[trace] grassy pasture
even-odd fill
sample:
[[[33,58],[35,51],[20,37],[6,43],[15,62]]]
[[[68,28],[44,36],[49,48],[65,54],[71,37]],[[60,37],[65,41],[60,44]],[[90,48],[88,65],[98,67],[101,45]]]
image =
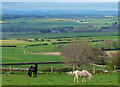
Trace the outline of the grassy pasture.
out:
[[[89,37],[78,37],[64,38],[59,38],[63,41],[57,41],[57,39],[50,39],[50,43],[49,41],[35,41],[32,39],[27,39],[30,40],[34,41],[32,42],[21,40],[12,39],[8,40],[0,40],[0,43],[3,43],[1,44],[0,45],[5,46],[19,46],[32,45],[43,44],[47,43],[49,46],[53,46],[50,44],[54,43],[63,42],[70,42],[68,40],[72,41],[75,40],[91,40],[89,41],[96,40],[104,40],[108,39],[113,40],[118,40],[119,37],[117,36],[96,36],[92,37],[93,36]]]
[[[3,28],[8,28],[6,27],[13,28],[13,25],[15,29],[17,27],[26,28],[32,28],[39,29],[42,28],[40,29],[45,28],[52,28],[57,27],[70,26],[77,27],[75,26],[80,27],[85,25],[83,24],[81,24],[77,22],[73,22],[72,20],[68,19],[31,19],[25,20],[21,18],[19,19],[8,19],[5,21],[9,23],[3,24]],[[64,21],[59,21],[59,20],[63,20]],[[24,26],[19,25],[21,24]],[[23,22],[25,23],[20,23]]]
[[[11,47],[13,48],[7,47],[3,47],[2,50],[2,63],[16,63],[31,62],[56,62],[63,61],[63,58],[59,56],[49,55],[38,55],[28,54],[24,54],[24,52],[22,48],[15,48]],[[12,66],[12,68],[16,68],[14,67],[21,68],[19,67],[24,68],[29,68],[27,67],[31,65],[20,65],[18,66]],[[60,66],[63,64],[53,64],[53,66]],[[50,65],[39,65],[42,66],[52,66]],[[9,66],[5,66],[3,67],[7,67]]]
[[[67,60],[65,59],[64,58],[60,56],[50,55],[46,55],[34,54],[30,54],[30,52],[36,51],[35,52],[41,51],[39,50],[40,48],[42,53],[43,52],[48,52],[46,51],[50,52],[53,51],[51,52],[55,52],[55,50],[57,51],[60,49],[55,49],[53,46],[53,45],[49,46],[50,47],[46,46],[46,49],[43,45],[43,47],[39,46],[41,47],[33,47],[27,48],[27,51],[29,51],[29,53],[28,52],[24,54],[24,52],[22,48],[6,47],[2,47],[2,63],[16,63],[31,62],[56,62],[63,61]],[[64,64],[44,64],[37,66],[40,67],[49,67],[53,66],[55,68],[59,67],[60,68],[65,67]],[[17,66],[15,65],[10,66],[13,68],[27,68],[31,65],[17,65]],[[99,67],[94,67],[98,70],[99,69],[103,69],[105,68]],[[4,66],[2,67],[9,68],[9,66],[8,66]],[[92,69],[92,66],[90,66],[88,67]],[[47,49],[48,48],[50,49]]]
[[[57,45],[52,45],[53,42],[56,43],[60,41],[55,41],[59,38],[63,40],[67,40],[68,39],[73,40],[78,39],[95,40],[99,40],[112,39],[117,40],[118,38],[118,32],[97,32],[73,33],[69,32],[71,33],[50,33],[30,34],[16,34],[18,35],[11,33],[4,33],[4,36],[9,38],[12,40],[3,40],[1,41],[3,46],[16,46],[31,45],[48,43],[48,45],[37,46],[33,47],[22,48],[6,47],[1,47],[2,51],[2,63],[13,63],[32,62],[55,62],[62,61],[65,59],[64,58],[60,56],[50,55],[46,55],[30,54],[30,52],[57,52],[61,51],[57,48]],[[20,74],[12,74],[8,75],[4,74],[2,75],[3,79],[3,85],[118,85],[118,74],[116,73],[101,73],[94,75],[92,80],[87,82],[88,83],[83,83],[81,82],[82,78],[79,79],[80,82],[78,83],[74,83],[73,80],[73,76],[70,76],[64,73],[42,74],[38,74],[38,78],[29,78],[27,75],[27,73],[22,74],[18,73]],[[13,28],[20,27],[21,29],[24,28],[34,28],[36,29],[60,27],[68,26],[72,26],[75,28],[85,27],[85,25],[84,23],[80,23],[73,21],[70,19],[29,19],[25,20],[21,18],[22,19],[8,19],[4,21],[7,22],[3,24],[3,28],[8,28],[6,27]],[[90,19],[88,18],[89,23],[99,28],[105,26],[110,26],[113,22],[117,22],[118,21],[114,20],[116,18],[94,19]],[[38,41],[31,42],[20,40],[14,40],[17,38],[23,38],[32,39],[36,37],[40,39],[43,38],[56,38],[50,40],[54,40],[49,42],[45,41],[44,42]],[[61,68],[65,66],[66,65],[60,64],[50,64],[48,65],[40,65],[37,67],[51,67],[51,66],[55,67],[59,67]],[[27,68],[31,65],[22,65],[14,66],[13,64],[12,68]],[[104,68],[96,67],[94,68],[98,69],[102,69]],[[10,66],[4,66],[3,67],[7,68]],[[92,43],[95,45],[97,42]],[[24,51],[25,50],[28,52],[24,53]],[[108,25],[105,24],[107,21]],[[62,21],[59,20],[64,20]],[[67,41],[62,41],[65,42]],[[22,28],[21,26],[22,24]]]
[[[39,19],[33,18],[25,20],[22,18],[18,18],[20,19],[7,19],[4,21],[8,23],[3,24],[3,28],[11,27],[11,28],[15,27],[14,28],[18,27],[29,28],[37,28],[35,29],[39,28],[43,29],[41,28],[51,28],[58,27],[67,26],[71,26],[76,28],[76,27],[80,28],[78,27],[85,27],[84,23],[80,23],[75,21],[72,21],[72,19],[62,19],[64,18],[59,19],[55,18],[47,19]],[[117,22],[114,17],[112,18],[106,18],[108,17],[104,18],[100,19],[102,18],[95,18],[97,19],[91,18],[87,18],[87,19],[89,22],[90,23],[95,26],[99,28],[104,26],[108,26],[112,24],[113,22]],[[85,18],[80,18],[80,20],[85,20]],[[104,24],[106,23],[110,24],[108,25]],[[22,23],[23,21],[25,23]],[[22,27],[21,25],[22,24]]]
[[[49,41],[51,42],[47,41],[34,41],[32,42],[21,40],[9,39],[11,40],[0,40],[0,41],[2,44],[0,45],[5,46],[19,46],[32,45],[43,44],[48,43],[46,44],[51,45],[52,43],[65,42],[69,42],[67,41],[57,41],[57,38],[56,41]]]
[[[59,52],[60,50],[57,46],[59,45],[46,45],[44,46],[37,46],[33,47],[31,46],[26,48],[27,52]]]
[[[116,22],[118,21],[114,19],[116,18],[107,18],[103,19],[87,19],[90,20],[91,24],[99,28],[102,26],[102,27],[109,26],[114,22]],[[105,25],[106,22],[108,25]]]
[[[19,34],[15,35],[17,34],[7,33],[3,33],[5,37],[9,37],[11,39],[24,38],[32,39],[36,37],[39,38],[50,38],[48,39],[54,38],[52,39],[60,38],[64,38],[68,37],[66,38],[79,37],[86,37],[84,38],[88,37],[92,37],[95,36],[93,37],[100,36],[118,36],[118,32],[79,32],[77,33],[73,32],[75,33],[69,32],[71,33],[47,33],[33,34]]]
[[[119,36],[92,36],[88,37],[75,37],[71,38],[73,37],[69,38],[59,38],[63,40],[69,40],[67,39],[73,40],[77,40],[75,39],[82,40],[80,39],[93,40],[100,40],[111,39],[118,40]]]
[[[5,85],[118,85],[118,73],[100,73],[93,75],[93,78],[89,81],[88,82],[88,78],[86,78],[87,82],[82,83],[82,78],[79,78],[79,83],[76,82],[75,84],[73,81],[73,76],[69,75],[68,75],[65,73],[61,73],[45,74],[38,74],[38,77],[36,78],[31,78],[27,76],[27,72],[26,74],[11,74],[7,76],[8,75],[3,74],[2,77],[2,84]]]
[[[43,42],[39,41],[35,42],[30,42],[22,40],[18,40],[13,39],[9,40],[0,40],[1,43],[2,41],[2,45],[5,46],[11,46],[24,45],[31,45],[40,44],[49,43],[47,41]]]

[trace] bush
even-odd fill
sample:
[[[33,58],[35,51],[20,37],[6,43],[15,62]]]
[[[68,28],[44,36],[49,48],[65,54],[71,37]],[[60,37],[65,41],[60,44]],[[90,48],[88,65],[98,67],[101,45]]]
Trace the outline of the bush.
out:
[[[57,39],[57,41],[63,41],[61,39]]]
[[[47,41],[50,42],[49,38]]]
[[[34,38],[34,41],[38,41],[38,38]]]
[[[43,39],[41,39],[41,41],[46,41]]]

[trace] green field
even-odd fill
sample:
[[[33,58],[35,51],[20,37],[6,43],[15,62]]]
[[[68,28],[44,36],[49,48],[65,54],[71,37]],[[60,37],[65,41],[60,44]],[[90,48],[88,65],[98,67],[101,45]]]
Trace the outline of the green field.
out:
[[[89,17],[81,17],[76,20],[86,20],[89,22],[88,23],[73,21],[73,18],[68,17],[64,18],[51,18],[37,18],[31,17],[7,19],[7,17],[3,22],[1,21],[3,28],[3,35],[1,35],[5,38],[2,40],[1,38],[0,42],[0,46],[8,46],[6,47],[0,47],[2,50],[2,63],[19,63],[40,62],[54,62],[69,61],[62,56],[56,55],[49,55],[35,54],[33,53],[52,52],[60,52],[60,45],[65,44],[63,45],[67,45],[66,41],[67,42],[82,41],[84,40],[87,41],[93,45],[97,47],[97,43],[103,42],[102,46],[103,45],[105,48],[106,44],[105,42],[104,44],[104,40],[108,41],[110,45],[111,46],[107,48],[109,49],[113,48],[113,50],[119,47],[117,42],[116,42],[112,44],[111,42],[117,41],[119,37],[118,34],[116,27],[119,24],[113,24],[117,22],[117,17],[106,17],[102,16],[102,18],[99,16],[92,17],[88,16]],[[73,76],[67,75],[64,70],[69,69],[73,70],[72,69],[71,67],[66,65],[67,64],[39,64],[38,67],[38,72],[44,71],[45,68],[46,72],[42,74],[38,74],[38,78],[31,78],[27,76],[27,72],[22,72],[22,74],[21,71],[16,72],[12,72],[9,76],[8,73],[10,72],[3,71],[2,74],[3,79],[2,84],[5,85],[118,85],[118,73],[112,73],[114,72],[106,73],[96,73],[93,77],[91,81],[87,81],[86,83],[82,83],[82,78],[79,78],[80,83],[74,83],[73,80]],[[27,68],[32,65],[11,65],[11,69],[12,68]],[[89,64],[83,69],[89,70],[93,70],[93,66]],[[102,67],[98,66],[94,66],[96,70],[106,70],[107,68]],[[52,65],[54,69],[54,72],[58,72],[56,73],[51,73],[47,74],[51,68]],[[10,66],[1,66],[4,68],[9,68]],[[35,41],[35,38],[38,38],[38,41]],[[82,70],[83,68],[78,68],[76,69]],[[109,27],[109,29],[104,29],[106,27]],[[15,47],[7,47],[9,46],[17,46]],[[63,71],[58,71],[63,68]],[[103,31],[101,27],[104,27]],[[44,39],[44,41],[41,40]]]
[[[112,23],[118,21],[114,19],[116,18],[106,18],[104,19],[90,19],[91,24],[99,28],[102,26],[108,26]],[[105,23],[108,23],[108,25],[105,25]],[[89,20],[89,19],[88,18],[88,20]]]
[[[100,73],[93,75],[93,78],[89,81],[88,82],[88,78],[86,78],[87,82],[82,83],[82,78],[79,78],[79,83],[76,82],[75,84],[73,81],[74,78],[72,77],[74,76],[68,75],[65,73],[61,73],[45,74],[38,74],[38,77],[36,78],[31,78],[27,76],[27,72],[26,74],[12,74],[8,75],[4,74],[2,76],[2,85],[118,85],[118,73]]]
[[[56,62],[65,61],[66,59],[61,56],[53,55],[45,55],[35,54],[31,54],[31,52],[58,52],[59,50],[60,49],[56,49],[56,47],[52,45],[51,46],[47,45],[47,46],[29,47],[25,49],[26,51],[26,53],[24,53],[24,49],[23,48],[7,47],[2,47],[2,63],[18,63],[33,62]],[[52,66],[55,68],[67,68],[66,65],[62,64],[43,64],[38,66],[40,69],[41,67],[46,68],[44,67],[48,68],[46,67],[50,68]],[[14,65],[11,65],[12,68],[27,68],[31,65],[16,65],[18,66]],[[99,69],[104,69],[104,67],[94,67],[98,70]],[[9,68],[9,66],[2,66],[5,68]],[[92,66],[89,66],[89,69],[93,69]]]
[[[0,45],[5,46],[16,46],[20,47],[30,45],[34,45],[41,44],[41,46],[46,43],[49,45],[50,44],[51,46],[52,43],[65,42],[69,42],[67,41],[50,41],[52,42],[46,41],[36,41],[28,42],[30,41],[18,40],[12,39],[10,40],[0,40],[0,41],[2,44]]]
[[[118,36],[95,36],[91,37],[79,37],[63,38],[59,38],[63,41],[57,41],[57,39],[49,39],[51,40],[50,42],[45,39],[45,41],[34,41],[34,39],[27,39],[29,40],[33,41],[32,42],[21,40],[12,39],[8,40],[1,40],[2,42],[2,46],[17,46],[16,48],[14,47],[2,47],[2,57],[3,61],[1,62],[5,63],[9,63],[22,62],[40,62],[55,61],[63,61],[64,59],[64,58],[60,56],[48,55],[39,55],[41,54],[37,55],[38,54],[34,55],[30,53],[33,52],[40,52],[38,53],[43,52],[60,52],[59,45],[60,44],[56,45],[52,45],[52,43],[64,42],[68,42],[78,40],[76,39],[80,40],[84,40],[84,39],[89,41],[100,40],[104,40],[108,39],[109,41],[109,39],[113,40],[117,40],[118,38]],[[30,46],[24,47],[27,45],[34,45],[39,44],[43,44],[46,43],[49,45],[34,46]],[[99,43],[100,42],[92,42],[93,45],[95,45]],[[106,31],[106,35],[114,34],[116,33],[107,33]],[[92,33],[85,33],[85,35],[90,35],[88,34],[92,35]],[[101,35],[101,33],[93,33],[96,35]],[[84,35],[84,33],[81,33],[81,35]],[[69,39],[71,41],[66,41]]]
[[[6,19],[5,22],[7,22],[3,24],[3,28],[9,28],[7,27],[12,28],[14,27],[15,28],[21,27],[19,28],[25,28],[23,29],[27,28],[31,28],[40,29],[44,28],[42,29],[48,28],[63,27],[72,27],[77,28],[75,27],[79,28],[86,27],[86,25],[84,23],[80,22],[72,21],[72,18],[66,18],[62,19],[64,18],[58,18],[60,19],[56,18],[41,19],[37,18],[39,19],[33,18],[26,19],[22,18],[18,18],[20,19]],[[98,17],[99,18],[91,18],[87,17],[89,18],[81,18],[78,20],[85,20],[85,19],[89,21],[88,23],[89,23],[97,27],[98,27],[98,29],[102,26],[108,26],[112,24],[113,22],[117,22],[118,21],[114,19],[118,19],[116,18],[118,17],[108,18],[103,17],[102,19]],[[108,23],[108,25],[107,25],[104,23]],[[23,24],[22,25],[22,26],[19,25]]]
[[[110,35],[111,34],[111,36],[102,36],[103,35],[97,36],[91,36],[93,35],[89,36],[83,37],[85,36],[78,37],[74,37],[64,38],[58,38],[63,41],[56,41],[59,39],[49,39],[51,41],[47,41],[48,39],[45,39],[45,41],[40,41],[41,40],[39,37],[39,41],[35,41],[34,42],[34,38],[30,39],[29,38],[27,42],[27,40],[21,40],[23,39],[19,40],[14,39],[6,40],[0,40],[0,41],[2,44],[0,45],[5,46],[22,46],[29,45],[44,44],[46,43],[50,45],[53,43],[64,42],[69,42],[73,40],[85,40],[83,39],[87,40],[91,40],[89,41],[96,40],[107,40],[105,39],[110,40],[118,40],[119,36],[115,35],[115,33],[108,33]],[[33,41],[31,42],[29,42],[29,40]],[[84,35],[84,33],[80,34],[82,35],[83,34]],[[105,34],[107,35],[107,33]]]
[[[59,56],[49,55],[40,55],[26,54],[28,53],[24,54],[24,52],[22,48],[15,48],[11,47],[13,48],[7,47],[4,48],[3,46],[2,51],[2,63],[16,63],[31,62],[54,62],[63,61],[63,58]],[[14,67],[21,68],[27,68],[31,65],[21,65],[17,66],[12,66],[12,68],[16,68]],[[62,64],[56,64],[58,65],[55,64],[51,64],[54,66],[62,66]],[[52,65],[39,65],[42,66],[47,66],[47,67]],[[3,67],[7,67],[9,66],[5,66]]]
[[[11,39],[24,38],[28,38],[28,39],[32,38],[32,39],[37,37],[38,38],[44,38],[42,39],[46,38],[50,38],[49,39],[53,38],[57,39],[55,38],[67,38],[78,37],[82,38],[83,37],[89,37],[104,36],[112,36],[110,37],[114,36],[118,36],[118,32],[79,32],[77,33],[73,32],[75,33],[72,32],[70,33],[47,33],[33,34],[20,34],[16,33],[18,34],[7,33],[3,33],[3,34],[5,37],[9,37]]]
[[[78,40],[76,39],[81,40],[81,39],[92,40],[99,40],[112,39],[116,40],[120,37],[116,35],[117,36],[104,36],[100,35],[102,36],[95,36],[83,37],[75,37],[71,38],[73,37],[69,38],[59,38],[63,40],[69,40],[67,39],[74,40]]]
[[[3,28],[9,27],[9,28],[14,26],[14,28],[18,27],[25,28],[37,28],[35,29],[42,28],[51,28],[65,26],[76,26],[76,24],[79,28],[81,25],[84,26],[84,24],[76,23],[78,22],[73,22],[72,20],[68,19],[31,19],[25,20],[23,18],[19,19],[9,19],[5,21],[9,23],[3,24]],[[20,24],[24,25],[21,27]],[[59,20],[63,20],[64,21],[59,21]],[[21,23],[24,22],[26,23]],[[46,25],[47,23],[47,27]]]
[[[33,47],[31,46],[26,48],[26,51],[29,52],[40,52],[38,53],[43,52],[60,52],[60,50],[57,45],[46,45],[44,46],[37,46]]]

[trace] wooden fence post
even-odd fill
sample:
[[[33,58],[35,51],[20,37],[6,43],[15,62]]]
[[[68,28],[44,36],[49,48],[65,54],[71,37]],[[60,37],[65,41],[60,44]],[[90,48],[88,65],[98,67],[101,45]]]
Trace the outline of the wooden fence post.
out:
[[[116,71],[116,66],[114,66],[114,71]]]
[[[95,66],[93,66],[93,72],[95,75]]]
[[[37,78],[37,74],[38,66],[39,65],[35,64],[36,70],[36,76]]]
[[[11,66],[9,66],[9,71],[11,74]]]
[[[53,73],[53,66],[51,66],[51,73]]]

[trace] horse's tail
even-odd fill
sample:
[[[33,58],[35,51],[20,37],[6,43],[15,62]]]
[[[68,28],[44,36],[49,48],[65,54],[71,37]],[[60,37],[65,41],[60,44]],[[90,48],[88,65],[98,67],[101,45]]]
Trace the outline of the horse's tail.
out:
[[[28,73],[28,74],[31,78],[31,70],[29,68]]]
[[[70,72],[67,72],[67,74],[72,75],[76,74],[73,72],[74,73]]]

